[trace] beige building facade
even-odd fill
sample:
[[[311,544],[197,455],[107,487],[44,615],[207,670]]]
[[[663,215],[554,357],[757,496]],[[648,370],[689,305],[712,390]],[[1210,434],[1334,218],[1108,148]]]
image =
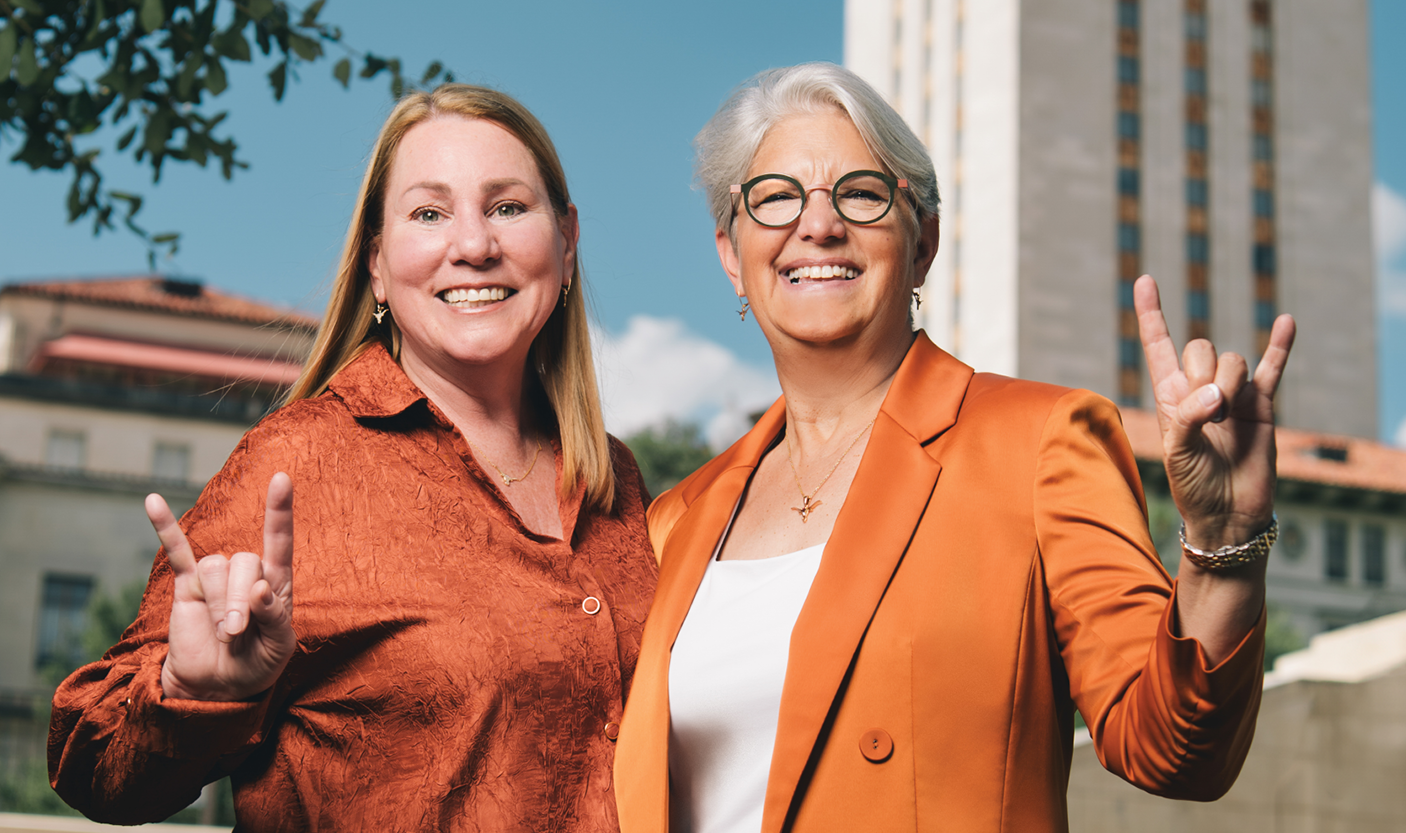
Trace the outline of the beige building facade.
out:
[[[1299,321],[1299,342],[1279,398],[1282,424],[1363,439],[1378,437],[1375,309],[1369,210],[1372,167],[1366,0],[1325,3],[1314,0],[846,0],[844,60],[896,106],[932,151],[943,196],[943,243],[923,291],[922,324],[939,343],[976,368],[1095,390],[1124,405],[1148,407],[1150,400],[1131,308],[1131,283],[1144,271],[1157,276],[1174,338],[1211,336],[1219,347],[1257,357],[1276,312],[1292,312]]]
[[[52,672],[78,658],[91,603],[145,580],[158,544],[141,506],[148,492],[162,492],[178,513],[189,507],[248,428],[272,406],[281,387],[295,378],[315,332],[316,321],[180,279],[145,277],[20,283],[0,287],[0,718],[22,722],[32,713],[46,713],[40,698]]]

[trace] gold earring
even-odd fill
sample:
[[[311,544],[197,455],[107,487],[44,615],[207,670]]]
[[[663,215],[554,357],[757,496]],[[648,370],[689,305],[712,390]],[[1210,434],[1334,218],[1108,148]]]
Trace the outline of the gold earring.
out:
[[[563,309],[567,306],[567,302],[569,295],[571,284],[569,283],[563,286],[561,305]]]
[[[738,312],[740,320],[744,322],[750,307],[749,302],[747,301],[745,296],[738,296],[742,302],[742,306]]]
[[[383,303],[377,302],[375,311],[372,313],[377,325],[382,325],[384,317],[389,311],[389,307]]]
[[[916,308],[920,310],[921,308],[922,299],[919,290],[915,288],[912,292],[913,298]]]

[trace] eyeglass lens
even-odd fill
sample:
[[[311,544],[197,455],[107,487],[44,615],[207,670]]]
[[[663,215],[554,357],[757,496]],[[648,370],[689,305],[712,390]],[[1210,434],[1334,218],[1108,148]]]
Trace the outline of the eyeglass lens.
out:
[[[887,213],[893,201],[893,188],[885,181],[872,173],[857,172],[841,178],[832,190],[834,207],[843,219],[860,225],[875,222]],[[778,175],[770,175],[754,180],[747,195],[747,210],[758,223],[769,226],[784,226],[796,221],[803,209],[805,198],[803,190],[794,180]]]

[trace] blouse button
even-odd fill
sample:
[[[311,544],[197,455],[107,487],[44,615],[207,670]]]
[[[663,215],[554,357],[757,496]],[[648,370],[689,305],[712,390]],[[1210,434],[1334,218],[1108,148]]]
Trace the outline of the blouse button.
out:
[[[618,739],[620,728],[619,724],[612,722],[608,722],[605,726],[604,731],[605,737],[609,740],[613,742]]]
[[[602,605],[600,600],[593,596],[589,596],[582,602],[581,607],[584,612],[589,615],[596,615],[600,610]]]

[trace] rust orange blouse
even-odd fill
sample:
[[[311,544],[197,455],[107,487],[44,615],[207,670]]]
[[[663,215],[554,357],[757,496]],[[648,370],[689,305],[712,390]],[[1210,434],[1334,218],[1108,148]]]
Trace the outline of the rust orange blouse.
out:
[[[327,394],[280,409],[249,432],[182,522],[196,555],[260,549],[264,493],[273,472],[288,471],[295,489],[294,621],[299,647],[277,685],[256,702],[221,703],[163,699],[160,683],[173,585],[167,559],[158,555],[137,621],[102,660],[76,671],[55,694],[49,742],[51,781],[65,800],[92,818],[127,824],[161,819],[193,801],[203,783],[232,774],[240,831],[613,830],[618,828],[611,783],[614,743],[657,574],[644,523],[643,485],[629,451],[613,440],[618,497],[613,515],[582,511],[582,488],[560,501],[567,542],[531,533],[474,460],[463,438],[382,349],[376,346],[335,377]]]

